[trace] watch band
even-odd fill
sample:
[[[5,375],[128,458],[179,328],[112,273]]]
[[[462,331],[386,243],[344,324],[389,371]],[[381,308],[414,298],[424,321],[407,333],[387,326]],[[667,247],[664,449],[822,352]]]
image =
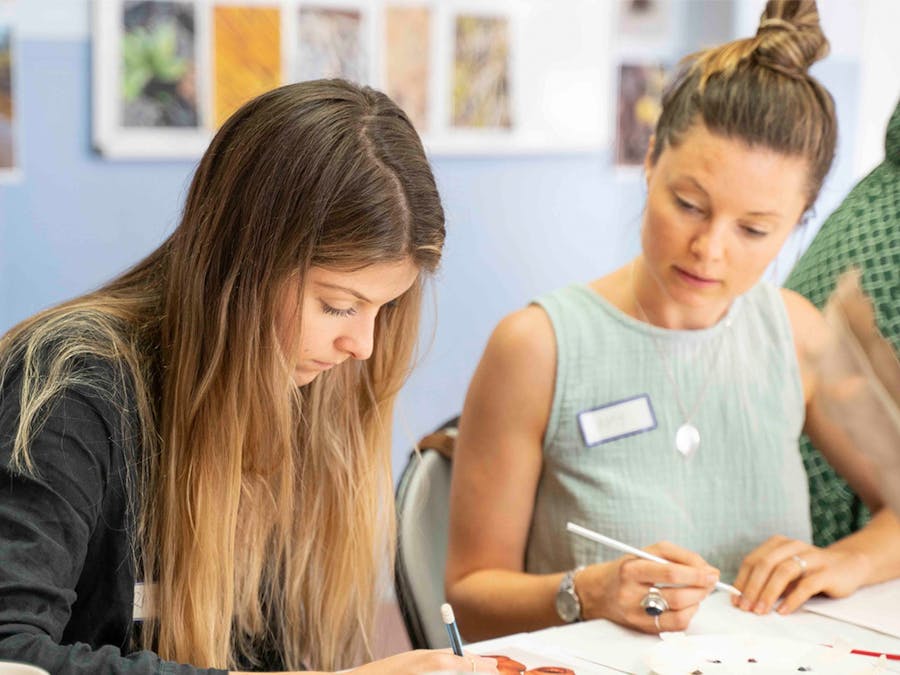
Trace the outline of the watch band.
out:
[[[574,580],[577,573],[584,569],[584,566],[579,566],[566,573],[559,585],[556,598],[556,606],[557,612],[561,619],[568,623],[582,621],[582,608],[580,600],[575,589],[575,585]]]

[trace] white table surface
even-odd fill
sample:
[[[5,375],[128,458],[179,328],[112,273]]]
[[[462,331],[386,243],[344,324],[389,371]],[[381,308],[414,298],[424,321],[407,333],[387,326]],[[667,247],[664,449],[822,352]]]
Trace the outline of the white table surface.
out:
[[[593,620],[466,645],[466,650],[482,654],[494,653],[505,654],[512,650],[523,650],[538,657],[539,663],[528,663],[529,667],[540,665],[554,665],[551,661],[566,663],[576,670],[577,675],[589,675],[613,673],[632,673],[643,675],[649,672],[644,664],[645,655],[661,640],[658,636],[641,633],[604,620]],[[784,617],[776,613],[759,616],[732,607],[729,596],[718,591],[705,600],[685,633],[689,635],[744,634],[800,640],[811,644],[846,645],[855,649],[900,654],[900,638],[803,610]],[[886,673],[900,673],[900,661],[891,661],[884,665]]]

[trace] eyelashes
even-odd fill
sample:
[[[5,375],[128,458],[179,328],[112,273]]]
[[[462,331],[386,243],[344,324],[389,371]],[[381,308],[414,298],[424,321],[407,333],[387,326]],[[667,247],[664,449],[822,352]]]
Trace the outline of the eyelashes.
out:
[[[321,310],[326,314],[331,316],[347,318],[356,315],[357,311],[355,308],[342,309],[334,307],[320,300]],[[396,299],[386,303],[382,306],[382,310],[389,311],[397,307],[400,299]]]
[[[328,315],[339,317],[349,317],[356,314],[355,308],[343,309],[336,308],[324,302],[320,301],[323,312]]]
[[[681,209],[687,212],[698,214],[702,212],[698,207],[676,195],[674,197],[677,205]]]
[[[673,194],[674,201],[679,209],[688,214],[696,216],[700,216],[704,215],[704,211],[699,207],[675,194]],[[768,235],[768,231],[758,229],[749,225],[741,225],[741,230],[748,236],[752,238],[762,238]]]
[[[745,232],[745,233],[754,238],[760,238],[765,236],[769,233],[764,231],[755,229],[755,228],[747,226],[743,226],[742,228]]]

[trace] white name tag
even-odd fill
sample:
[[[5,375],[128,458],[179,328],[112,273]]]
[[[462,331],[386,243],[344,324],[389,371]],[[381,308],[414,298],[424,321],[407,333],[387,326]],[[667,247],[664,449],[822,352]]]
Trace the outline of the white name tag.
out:
[[[657,422],[648,395],[642,394],[631,398],[615,402],[579,413],[577,418],[585,444],[589,447],[619,439],[656,428]]]
[[[148,609],[145,605],[145,584],[142,582],[137,582],[134,587],[133,614],[133,621],[142,621],[149,617],[148,614]]]

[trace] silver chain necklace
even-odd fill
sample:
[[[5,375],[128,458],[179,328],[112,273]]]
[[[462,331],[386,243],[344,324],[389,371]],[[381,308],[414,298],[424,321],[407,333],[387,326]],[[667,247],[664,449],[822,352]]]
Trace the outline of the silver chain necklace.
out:
[[[709,386],[712,381],[725,339],[724,330],[719,337],[719,344],[709,368],[709,373],[702,385],[699,395],[691,408],[687,408],[681,398],[680,390],[663,349],[655,335],[650,335],[652,343],[658,355],[670,384],[683,421],[676,432],[674,441],[675,447],[683,457],[689,458],[699,449],[701,438],[699,430],[691,421],[705,397]],[[634,261],[631,266],[631,291],[636,306],[643,320],[649,325],[653,326],[637,296],[634,280]],[[731,322],[730,316],[725,318],[725,329],[730,328]]]

